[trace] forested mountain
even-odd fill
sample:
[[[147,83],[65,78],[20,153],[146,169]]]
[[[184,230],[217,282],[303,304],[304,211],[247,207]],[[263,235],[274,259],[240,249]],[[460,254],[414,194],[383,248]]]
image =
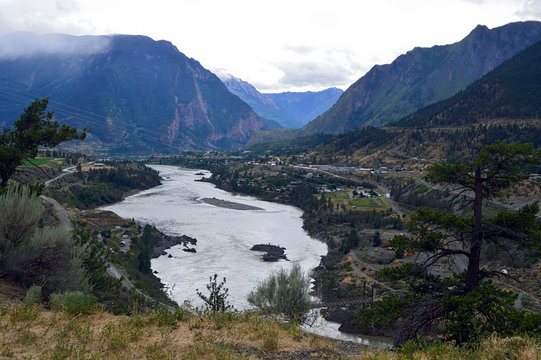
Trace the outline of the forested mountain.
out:
[[[76,37],[64,35],[38,35],[27,33],[16,33],[0,37],[0,126],[9,126],[35,97],[50,97],[49,109],[54,110],[56,118],[72,126],[92,128],[91,139],[108,151],[121,152],[175,151],[182,149],[231,148],[244,144],[255,131],[267,128],[250,107],[236,96],[230,93],[218,77],[204,68],[195,60],[187,57],[168,41],[155,41],[148,37],[125,35]]]
[[[363,162],[367,160],[379,162],[394,159],[397,163],[410,161],[413,157],[420,158],[449,158],[458,157],[471,149],[476,140],[485,138],[489,144],[499,139],[508,142],[532,142],[536,148],[541,146],[541,100],[541,41],[533,45],[508,60],[462,91],[450,98],[424,108],[387,127],[376,128],[367,127],[337,136],[325,142],[314,150],[321,163],[351,161]]]
[[[279,128],[279,127],[296,129],[301,127],[326,111],[334,104],[343,92],[342,90],[335,88],[331,88],[317,92],[294,92],[272,93],[261,93],[252,85],[247,82],[235,77],[228,75],[223,75],[222,80],[229,90],[251,106],[254,110],[266,123],[271,128]]]
[[[541,112],[541,40],[490,72],[482,78],[450,98],[421,109],[392,125],[407,127],[427,127],[470,124],[498,119],[539,119]]]
[[[303,128],[303,133],[310,134],[321,132],[326,133],[340,133],[371,125],[380,126],[396,121],[418,109],[451,96],[517,53],[541,39],[541,22],[530,21],[514,23],[489,30],[486,26],[478,26],[466,37],[457,43],[429,48],[416,48],[399,57],[389,65],[376,65],[364,76],[351,86],[331,109]]]

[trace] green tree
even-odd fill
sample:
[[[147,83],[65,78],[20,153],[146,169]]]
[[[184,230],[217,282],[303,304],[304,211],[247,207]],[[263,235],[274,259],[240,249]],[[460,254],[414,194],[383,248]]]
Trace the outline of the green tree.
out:
[[[536,165],[540,160],[541,152],[534,150],[532,143],[524,144],[519,143],[507,144],[499,141],[491,145],[484,146],[477,157],[469,161],[445,162],[432,166],[425,177],[433,183],[450,185],[454,191],[471,197],[471,214],[464,215],[448,214],[424,208],[417,211],[411,218],[408,225],[413,236],[398,236],[393,241],[393,245],[404,250],[429,253],[425,266],[429,267],[442,258],[461,256],[466,257],[468,263],[464,288],[465,292],[471,291],[479,285],[482,278],[491,273],[481,273],[480,263],[482,246],[489,241],[501,246],[504,239],[511,240],[522,245],[535,245],[540,239],[540,228],[536,221],[536,215],[539,210],[538,204],[534,203],[515,211],[504,211],[491,218],[485,216],[483,204],[485,200],[501,197],[510,186],[527,178],[527,174],[522,170],[528,165]]]
[[[515,211],[503,211],[493,216],[488,216],[483,205],[488,200],[502,196],[505,189],[527,177],[524,171],[531,164],[537,165],[541,154],[530,144],[496,142],[492,144],[484,146],[475,157],[469,160],[441,163],[430,167],[426,178],[433,183],[449,185],[457,195],[464,195],[466,212],[461,214],[443,213],[427,208],[421,208],[410,217],[408,224],[409,235],[396,236],[391,244],[399,250],[424,253],[424,261],[406,272],[411,281],[411,288],[407,296],[412,299],[398,318],[402,321],[399,343],[409,340],[437,327],[445,333],[447,337],[461,343],[478,339],[485,331],[516,331],[519,327],[505,328],[497,324],[529,318],[523,313],[513,308],[512,303],[507,296],[491,284],[490,277],[501,272],[481,267],[481,248],[491,242],[502,248],[512,243],[522,246],[540,246],[541,228],[535,219],[539,208],[535,202]],[[430,273],[430,268],[441,260],[451,261],[464,272],[453,278],[441,278]],[[459,310],[468,307],[471,311]]]
[[[86,128],[79,134],[76,128],[65,125],[52,120],[53,116],[53,112],[46,112],[48,101],[48,97],[40,100],[36,98],[24,111],[20,118],[14,122],[13,129],[4,128],[2,133],[0,133],[0,186],[5,188],[16,167],[20,165],[22,160],[34,158],[37,154],[39,146],[53,147],[64,141],[75,139],[84,139],[86,136]]]
[[[213,312],[223,312],[233,310],[233,306],[229,304],[227,300],[229,288],[225,288],[226,278],[223,278],[222,282],[218,283],[217,278],[217,274],[214,274],[214,276],[209,278],[209,283],[205,286],[209,292],[208,297],[197,289],[196,290],[197,294],[205,303],[206,308],[205,310]]]

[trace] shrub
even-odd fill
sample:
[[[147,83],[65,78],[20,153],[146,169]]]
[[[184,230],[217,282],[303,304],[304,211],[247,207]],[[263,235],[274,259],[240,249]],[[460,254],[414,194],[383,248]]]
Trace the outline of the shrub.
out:
[[[66,312],[71,315],[82,314],[89,314],[95,311],[97,306],[97,298],[94,296],[86,295],[79,291],[68,291],[58,294],[59,293],[52,294],[50,298],[49,303],[52,309]]]
[[[24,303],[28,305],[32,305],[41,303],[42,299],[42,289],[41,287],[36,285],[32,285],[27,291],[25,296]]]
[[[205,303],[206,311],[217,312],[217,311],[222,312],[226,311],[233,310],[233,306],[229,304],[227,300],[228,294],[228,288],[225,288],[226,278],[224,277],[221,283],[217,283],[217,274],[214,274],[214,276],[209,278],[209,282],[206,286],[209,292],[209,296],[208,297],[196,289],[198,295]]]
[[[40,228],[39,223],[43,210],[40,201],[28,187],[23,186],[19,188],[9,188],[0,198],[0,252],[0,277],[5,277],[25,286],[29,286],[38,283],[42,284],[42,295],[47,298],[52,292],[71,290],[90,291],[88,276],[83,265],[83,256],[86,249],[75,243],[70,232],[59,228]]]
[[[259,284],[248,296],[248,302],[259,309],[264,313],[284,316],[292,321],[301,323],[306,320],[306,316],[312,305],[309,294],[310,280],[303,272],[299,264],[295,262],[290,270],[281,269],[277,272],[274,272],[270,277]]]

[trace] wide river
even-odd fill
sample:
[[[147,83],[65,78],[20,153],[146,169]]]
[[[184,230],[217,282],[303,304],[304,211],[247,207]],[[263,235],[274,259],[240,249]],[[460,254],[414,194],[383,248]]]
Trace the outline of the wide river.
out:
[[[137,221],[154,225],[163,232],[170,235],[187,235],[197,239],[196,253],[185,252],[180,245],[166,251],[173,257],[163,256],[151,261],[152,266],[174,300],[181,305],[187,300],[194,306],[201,306],[203,302],[196,293],[197,289],[206,294],[210,275],[217,274],[220,279],[226,277],[226,286],[229,290],[229,302],[238,310],[248,309],[247,295],[261,281],[280,268],[290,268],[295,260],[307,272],[318,266],[322,255],[327,254],[327,245],[308,236],[302,228],[301,211],[294,207],[263,201],[251,197],[235,195],[219,189],[210,183],[194,181],[203,178],[197,173],[211,174],[205,171],[158,165],[150,165],[154,169],[158,170],[162,178],[162,185],[128,197],[124,201],[104,208],[112,211],[125,218],[133,218]],[[261,253],[250,251],[252,245],[268,243],[285,247],[288,261],[264,262],[260,259]],[[337,332],[338,325],[320,319],[309,331],[336,338],[366,343],[367,340]],[[240,210],[210,204],[202,200],[213,198],[248,205],[260,209]]]

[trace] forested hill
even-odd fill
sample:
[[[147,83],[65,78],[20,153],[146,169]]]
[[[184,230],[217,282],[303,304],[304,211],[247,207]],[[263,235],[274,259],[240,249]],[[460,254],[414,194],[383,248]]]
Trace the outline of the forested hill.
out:
[[[507,61],[453,97],[422,109],[390,126],[381,128],[367,127],[343,134],[328,140],[314,149],[314,156],[322,163],[367,165],[385,162],[406,163],[413,158],[430,158],[434,159],[459,157],[472,146],[473,142],[486,136],[489,143],[499,140],[510,142],[532,142],[536,148],[541,146],[541,121],[538,116],[541,112],[541,80],[541,42],[538,42]]]
[[[232,148],[244,144],[253,133],[266,127],[254,111],[238,97],[230,93],[218,77],[206,69],[197,61],[186,56],[168,41],[157,41],[145,36],[120,35],[100,36],[39,35],[28,33],[17,33],[0,36],[0,126],[9,126],[18,118],[24,108],[36,97],[50,97],[49,110],[55,111],[55,117],[71,126],[92,128],[88,141],[95,141],[94,145],[113,152],[131,153],[135,152],[146,153],[150,151],[173,152],[184,149]]]
[[[541,114],[541,42],[538,42],[517,55],[492,71],[482,78],[450,98],[422,109],[407,117],[393,124],[393,126],[409,127],[459,125],[507,118],[516,119],[525,119],[538,118]]]
[[[525,22],[513,23],[489,30],[486,26],[478,26],[466,37],[457,43],[429,48],[416,48],[399,57],[389,65],[377,65],[348,89],[331,109],[305,126],[302,131],[306,134],[321,133],[339,133],[349,131],[366,126],[381,126],[398,120],[425,106],[447,98],[464,88],[503,62],[528,47],[541,40],[541,22]]]

